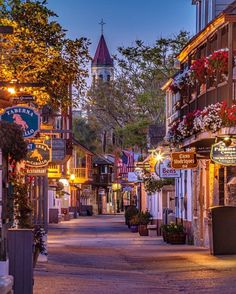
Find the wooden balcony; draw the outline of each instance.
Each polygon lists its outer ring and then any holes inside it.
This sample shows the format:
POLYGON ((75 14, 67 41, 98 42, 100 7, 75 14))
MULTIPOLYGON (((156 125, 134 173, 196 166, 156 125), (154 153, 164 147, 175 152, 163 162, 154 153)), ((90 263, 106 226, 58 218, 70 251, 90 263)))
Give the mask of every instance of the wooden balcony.
MULTIPOLYGON (((220 83, 215 86, 211 86, 203 85, 190 94, 190 96, 186 98, 181 97, 181 107, 180 116, 186 115, 187 113, 192 112, 196 110, 201 110, 206 106, 210 105, 211 104, 215 104, 218 102, 227 101, 228 95, 228 83, 229 82, 225 81, 220 83)), ((232 102, 234 102, 236 98, 236 81, 233 81, 232 86, 233 97, 232 98, 232 102)))
POLYGON ((73 183, 78 184, 82 184, 90 180, 92 180, 92 170, 87 168, 70 168, 70 174, 74 174, 75 178, 74 177, 73 183))
POLYGON ((93 183, 96 185, 108 185, 112 183, 112 174, 93 174, 93 183))

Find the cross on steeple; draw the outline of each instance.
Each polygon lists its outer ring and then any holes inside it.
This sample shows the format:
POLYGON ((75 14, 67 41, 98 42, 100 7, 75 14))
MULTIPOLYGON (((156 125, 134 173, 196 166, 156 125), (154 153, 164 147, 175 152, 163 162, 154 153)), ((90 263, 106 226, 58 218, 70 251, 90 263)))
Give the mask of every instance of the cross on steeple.
POLYGON ((103 34, 103 27, 106 23, 102 20, 104 19, 101 19, 101 22, 98 24, 101 25, 101 34, 103 34))

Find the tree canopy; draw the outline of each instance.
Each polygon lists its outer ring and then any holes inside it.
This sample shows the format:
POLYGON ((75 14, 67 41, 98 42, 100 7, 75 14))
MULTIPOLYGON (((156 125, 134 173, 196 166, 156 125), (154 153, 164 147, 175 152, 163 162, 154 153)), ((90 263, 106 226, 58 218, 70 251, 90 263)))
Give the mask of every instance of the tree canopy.
POLYGON ((115 80, 108 82, 99 81, 93 85, 88 93, 86 106, 89 110, 90 116, 95 117, 102 130, 113 129, 119 139, 116 141, 124 147, 132 147, 137 146, 141 148, 145 148, 147 143, 146 138, 148 127, 151 124, 163 125, 165 118, 164 97, 165 93, 161 89, 164 83, 175 73, 174 64, 176 56, 189 39, 189 34, 182 30, 179 34, 170 38, 161 38, 157 40, 153 46, 145 45, 143 41, 137 40, 134 46, 130 47, 118 47, 118 54, 115 58, 117 64, 115 80))
POLYGON ((30 1, 23 2, 19 0, 1 0, 0 3, 0 25, 11 25, 14 29, 14 33, 7 35, 0 35, 1 49, 0 81, 20 83, 37 83, 40 87, 21 89, 33 93, 38 98, 37 103, 42 105, 46 103, 50 104, 55 108, 67 105, 70 101, 70 95, 69 86, 73 91, 74 104, 78 103, 79 94, 84 91, 86 84, 85 80, 88 75, 86 67, 88 61, 90 60, 88 52, 89 41, 83 37, 73 40, 66 39, 66 32, 56 20, 57 15, 46 6, 46 1, 30 1))

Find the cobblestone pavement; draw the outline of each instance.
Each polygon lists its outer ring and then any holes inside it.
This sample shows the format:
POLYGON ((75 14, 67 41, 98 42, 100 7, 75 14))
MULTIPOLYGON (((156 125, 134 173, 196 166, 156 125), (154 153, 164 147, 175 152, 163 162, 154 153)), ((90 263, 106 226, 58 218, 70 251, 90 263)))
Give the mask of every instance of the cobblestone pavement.
POLYGON ((51 225, 49 233, 49 259, 47 263, 39 263, 35 269, 34 278, 35 282, 34 289, 34 294, 125 294, 200 293, 231 293, 236 294, 236 256, 210 256, 208 250, 187 245, 166 245, 160 237, 142 237, 135 233, 131 233, 124 224, 123 216, 113 216, 83 217, 56 225, 51 225))

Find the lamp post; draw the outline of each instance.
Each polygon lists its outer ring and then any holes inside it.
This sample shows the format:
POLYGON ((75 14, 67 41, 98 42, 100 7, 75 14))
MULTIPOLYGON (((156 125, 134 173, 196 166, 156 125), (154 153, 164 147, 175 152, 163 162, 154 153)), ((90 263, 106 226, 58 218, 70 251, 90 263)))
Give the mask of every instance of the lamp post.
POLYGON ((75 178, 75 174, 71 174, 70 176, 70 180, 71 192, 73 193, 71 193, 73 196, 73 204, 75 204, 75 208, 74 217, 77 218, 77 207, 78 209, 77 204, 77 190, 75 186, 74 185, 75 178), (74 193, 75 191, 75 195, 74 193))

